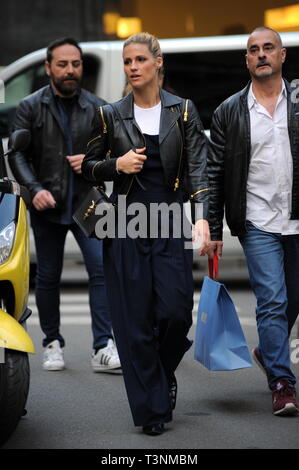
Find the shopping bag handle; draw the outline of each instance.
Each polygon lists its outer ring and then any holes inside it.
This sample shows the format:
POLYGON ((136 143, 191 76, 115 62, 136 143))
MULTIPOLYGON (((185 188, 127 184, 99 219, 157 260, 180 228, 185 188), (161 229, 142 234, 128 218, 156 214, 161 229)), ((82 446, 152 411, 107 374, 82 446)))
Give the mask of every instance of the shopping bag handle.
POLYGON ((211 279, 218 280, 219 266, 218 260, 218 256, 215 252, 213 258, 209 258, 208 260, 209 272, 209 276, 211 279))

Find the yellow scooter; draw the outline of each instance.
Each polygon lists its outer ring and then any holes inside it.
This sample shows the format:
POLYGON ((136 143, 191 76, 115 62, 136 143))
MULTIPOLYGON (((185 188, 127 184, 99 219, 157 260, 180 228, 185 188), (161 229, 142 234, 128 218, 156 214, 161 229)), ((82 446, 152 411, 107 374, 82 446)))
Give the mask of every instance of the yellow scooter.
POLYGON ((22 151, 29 145, 30 137, 29 131, 19 130, 12 134, 8 146, 9 150, 4 154, 1 139, 0 140, 0 446, 5 442, 14 430, 22 416, 26 413, 25 409, 29 388, 30 374, 28 353, 34 353, 34 346, 26 330, 26 320, 31 313, 27 306, 29 291, 29 272, 30 260, 28 226, 25 201, 29 199, 25 189, 7 176, 4 156, 14 151, 22 151))

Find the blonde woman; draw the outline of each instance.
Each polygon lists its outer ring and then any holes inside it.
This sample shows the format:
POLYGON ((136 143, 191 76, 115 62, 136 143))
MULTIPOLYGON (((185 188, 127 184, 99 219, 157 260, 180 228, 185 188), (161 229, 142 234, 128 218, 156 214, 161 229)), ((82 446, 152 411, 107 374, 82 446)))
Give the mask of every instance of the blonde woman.
MULTIPOLYGON (((209 238, 209 227, 206 219, 208 199, 208 186, 206 170, 206 142, 201 122, 193 103, 160 89, 163 59, 159 43, 156 38, 146 32, 131 37, 124 43, 123 52, 124 70, 132 92, 115 104, 105 106, 96 114, 92 135, 82 167, 83 175, 96 182, 109 180, 114 182, 112 198, 125 194, 127 207, 136 202, 145 209, 147 226, 142 235, 135 237, 128 232, 123 237, 123 227, 117 226, 115 236, 104 241, 104 262, 106 282, 114 332, 122 366, 127 393, 135 426, 141 426, 145 434, 157 436, 164 432, 164 424, 172 420, 172 413, 176 402, 177 386, 175 371, 183 356, 192 343, 186 338, 192 322, 193 294, 192 250, 185 247, 189 237, 182 232, 180 236, 173 234, 183 222, 169 212, 169 233, 165 236, 160 232, 166 215, 162 211, 153 237, 150 212, 153 205, 163 203, 165 208, 174 203, 183 213, 183 192, 180 185, 184 175, 188 176, 188 189, 195 206, 195 238, 202 237, 201 254, 205 254, 209 238)), ((126 213, 127 230, 134 218, 126 213)))

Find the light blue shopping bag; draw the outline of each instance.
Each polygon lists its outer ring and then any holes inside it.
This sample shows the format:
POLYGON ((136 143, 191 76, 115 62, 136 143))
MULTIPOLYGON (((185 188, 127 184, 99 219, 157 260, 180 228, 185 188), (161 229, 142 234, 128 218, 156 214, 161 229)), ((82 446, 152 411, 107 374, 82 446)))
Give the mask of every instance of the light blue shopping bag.
POLYGON ((210 277, 205 276, 201 291, 198 309, 195 343, 195 351, 194 358, 210 370, 232 370, 251 367, 252 363, 250 355, 240 322, 232 300, 224 285, 212 278, 218 278, 218 259, 215 254, 214 260, 209 260, 210 277))

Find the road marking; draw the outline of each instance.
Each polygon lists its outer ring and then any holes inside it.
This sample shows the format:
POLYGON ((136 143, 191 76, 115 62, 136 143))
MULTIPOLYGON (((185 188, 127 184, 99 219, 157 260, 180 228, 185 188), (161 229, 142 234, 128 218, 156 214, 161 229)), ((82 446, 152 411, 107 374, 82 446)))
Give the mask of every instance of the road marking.
MULTIPOLYGON (((86 315, 82 314, 82 309, 80 309, 81 314, 75 315, 71 315, 67 312, 74 312, 74 308, 70 309, 61 308, 61 316, 60 321, 61 325, 79 326, 86 325, 91 325, 91 319, 90 314, 86 315)), ((255 318, 249 317, 239 317, 240 322, 242 326, 256 326, 256 322, 255 318)), ((27 325, 34 326, 39 325, 39 319, 37 314, 36 309, 34 309, 32 314, 27 321, 27 325)), ((197 321, 197 309, 192 312, 193 320, 193 324, 196 325, 197 321)))
MULTIPOLYGON (((62 325, 77 326, 91 325, 91 321, 89 303, 89 297, 88 293, 80 293, 73 292, 69 293, 62 293, 60 297, 60 307, 61 317, 60 322, 62 325)), ((39 321, 37 308, 35 302, 35 297, 33 293, 30 293, 28 301, 28 307, 32 310, 32 314, 27 321, 27 324, 33 326, 39 326, 39 321)), ((256 320, 253 312, 252 316, 239 316, 239 319, 242 326, 256 326, 256 320)), ((196 325, 197 321, 197 316, 198 304, 200 296, 200 292, 196 291, 194 295, 194 308, 192 313, 193 319, 193 324, 196 325)), ((235 306, 237 313, 239 314, 243 311, 239 306, 235 306)))
MULTIPOLYGON (((91 325, 91 320, 90 315, 86 316, 87 315, 74 316, 70 315, 66 316, 61 315, 60 322, 61 325, 78 326, 84 326, 91 325)), ((38 316, 32 315, 27 321, 27 325, 30 326, 35 326, 39 325, 39 320, 38 316)))
MULTIPOLYGON (((81 314, 86 314, 90 312, 90 309, 88 303, 87 304, 77 305, 74 304, 66 305, 61 304, 60 307, 61 314, 65 313, 76 314, 76 313, 81 314)), ((37 315, 38 313, 37 309, 35 305, 30 305, 29 303, 28 307, 32 310, 32 314, 37 315)))
MULTIPOLYGON (((80 303, 84 303, 88 304, 89 300, 89 298, 88 294, 76 294, 70 293, 68 294, 62 294, 60 297, 60 301, 62 304, 65 303, 70 303, 75 304, 80 303)), ((35 296, 31 294, 30 294, 28 299, 28 303, 32 305, 35 305, 35 296)))

